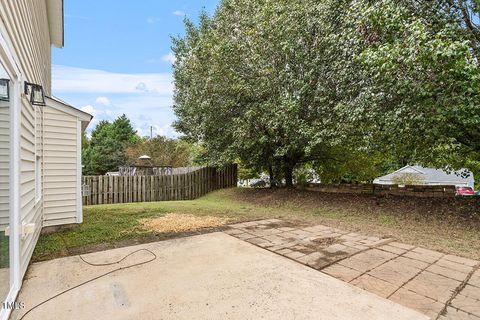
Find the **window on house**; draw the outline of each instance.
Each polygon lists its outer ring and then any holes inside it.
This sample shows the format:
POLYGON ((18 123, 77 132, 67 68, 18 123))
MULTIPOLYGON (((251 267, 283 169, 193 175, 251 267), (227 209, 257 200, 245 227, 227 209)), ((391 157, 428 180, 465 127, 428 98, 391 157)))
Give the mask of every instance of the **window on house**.
POLYGON ((40 156, 36 156, 35 167, 35 198, 37 203, 41 198, 42 196, 42 173, 41 158, 40 156))

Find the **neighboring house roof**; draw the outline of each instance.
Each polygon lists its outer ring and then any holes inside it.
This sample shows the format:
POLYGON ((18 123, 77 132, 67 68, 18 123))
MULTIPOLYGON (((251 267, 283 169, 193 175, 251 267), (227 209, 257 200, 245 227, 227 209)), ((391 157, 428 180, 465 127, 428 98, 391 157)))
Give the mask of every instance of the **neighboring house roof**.
POLYGON ((51 107, 77 117, 81 122, 82 120, 82 130, 85 130, 88 125, 93 118, 93 116, 88 113, 85 112, 74 107, 59 99, 54 97, 50 97, 46 96, 45 98, 46 100, 46 104, 51 107))
POLYGON ((421 176, 425 184, 441 184, 450 185, 448 184, 461 185, 459 184, 467 185, 473 187, 474 183, 474 178, 473 173, 466 169, 462 169, 455 171, 449 173, 441 169, 427 168, 418 165, 412 166, 408 165, 394 172, 381 177, 375 179, 373 183, 377 184, 392 183, 394 177, 399 174, 410 173, 419 174, 417 175, 421 176))
POLYGON ((64 45, 64 0, 46 0, 47 8, 48 22, 50 34, 50 40, 51 44, 61 49, 64 45))

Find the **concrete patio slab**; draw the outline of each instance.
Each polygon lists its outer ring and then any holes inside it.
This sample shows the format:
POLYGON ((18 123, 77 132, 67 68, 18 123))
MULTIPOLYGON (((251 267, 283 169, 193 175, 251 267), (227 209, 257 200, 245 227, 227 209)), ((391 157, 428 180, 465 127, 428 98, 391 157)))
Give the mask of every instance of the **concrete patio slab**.
POLYGON ((242 232, 242 239, 256 245, 291 259, 375 294, 416 310, 434 319, 480 319, 480 262, 398 242, 393 239, 384 239, 349 232, 320 225, 308 225, 301 223, 278 220, 274 222, 268 221, 254 221, 247 224, 234 225, 225 232, 236 236, 239 227, 242 232), (276 237, 274 242, 269 238, 261 236, 274 229, 276 237), (287 228, 289 232, 277 232, 287 228), (306 231, 311 236, 305 237, 306 231), (283 242, 277 239, 284 238, 283 242))
MULTIPOLYGON (((312 319, 335 320, 366 319, 370 320, 381 319, 401 320, 428 319, 424 315, 360 289, 284 257, 272 253, 223 233, 210 234, 112 250, 85 255, 84 259, 92 263, 115 261, 140 248, 150 249, 158 258, 150 263, 113 273, 68 292, 44 304, 30 312, 24 319, 230 319, 312 319)), ((118 265, 97 267, 88 265, 77 256, 36 263, 31 266, 18 299, 25 303, 26 309, 14 312, 12 319, 17 319, 35 305, 66 289, 115 269, 151 259, 150 253, 142 251, 129 257, 118 265)))

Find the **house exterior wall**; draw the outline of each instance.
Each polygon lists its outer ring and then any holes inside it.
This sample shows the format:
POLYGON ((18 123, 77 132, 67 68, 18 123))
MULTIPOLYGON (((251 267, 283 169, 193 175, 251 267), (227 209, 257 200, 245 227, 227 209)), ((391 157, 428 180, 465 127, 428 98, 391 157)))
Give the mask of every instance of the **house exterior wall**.
MULTIPOLYGON (((60 47, 63 42, 62 0, 0 0, 0 62, 3 71, 1 77, 10 79, 10 100, 4 107, 0 101, 0 186, 0 227, 3 232, 9 227, 9 242, 10 278, 7 297, 2 296, 0 300, 14 301, 19 289, 44 223, 45 171, 45 158, 44 149, 46 140, 44 121, 46 117, 44 107, 33 106, 24 92, 24 82, 36 83, 42 86, 46 95, 51 97, 51 44, 52 20, 55 30, 52 34, 55 38, 55 44, 60 47)), ((11 309, 0 308, 0 320, 8 319, 11 309)), ((76 174, 77 168, 72 171, 76 174)), ((71 134, 77 134, 77 130, 71 134)))
MULTIPOLYGON (((11 88, 9 100, 4 106, 0 100, 0 174, 0 230, 5 231, 9 226, 9 250, 10 280, 7 285, 8 293, 6 297, 2 296, 0 300, 14 302, 41 231, 44 226, 81 222, 81 130, 87 126, 91 116, 51 97, 51 45, 63 46, 63 0, 0 0, 0 54, 1 78, 9 79, 11 88), (24 82, 38 84, 43 87, 48 106, 33 106, 24 92, 24 82)), ((8 319, 11 309, 0 308, 0 320, 8 319)))
MULTIPOLYGON (((20 1, 12 0, 0 0, 0 15, 3 23, 4 37, 9 40, 10 50, 15 56, 17 65, 21 73, 22 80, 42 85, 46 94, 51 94, 51 46, 46 2, 33 0, 20 1)), ((22 277, 25 272, 41 231, 43 214, 43 198, 36 195, 41 193, 36 183, 37 170, 43 166, 37 166, 36 161, 42 161, 41 133, 42 117, 38 115, 38 107, 32 106, 26 97, 21 96, 20 101, 17 105, 20 109, 19 140, 19 220, 20 229, 24 224, 34 224, 35 228, 33 233, 21 236, 19 242, 19 272, 22 277)))
POLYGON ((44 226, 51 226, 64 224, 79 223, 78 218, 79 214, 77 205, 79 200, 78 195, 81 187, 77 172, 77 168, 81 167, 79 152, 80 147, 78 138, 82 132, 77 117, 48 106, 44 110, 44 178, 44 226))
MULTIPOLYGON (((471 185, 467 182, 451 181, 434 181, 424 180, 420 182, 419 181, 418 185, 433 186, 442 186, 446 185, 459 186, 463 186, 467 187, 471 185)), ((387 179, 384 180, 380 179, 375 179, 374 182, 375 184, 388 185, 393 185, 397 184, 395 181, 387 179)))
MULTIPOLYGON (((51 50, 46 2, 33 0, 18 1, 14 0, 0 0, 0 15, 3 23, 4 37, 9 40, 10 49, 14 56, 22 77, 26 81, 42 85, 47 95, 51 93, 51 50)), ((37 126, 41 126, 41 117, 38 117, 36 108, 30 104, 26 98, 22 97, 19 104, 20 110, 20 139, 19 156, 20 160, 19 195, 20 224, 35 223, 35 232, 20 238, 20 273, 23 275, 27 267, 35 245, 40 233, 42 222, 42 198, 36 199, 35 184, 37 147, 41 158, 41 136, 37 137, 37 126)))
POLYGON ((46 2, 38 0, 0 0, 0 14, 12 46, 13 51, 17 54, 19 66, 24 76, 28 81, 42 85, 47 95, 51 95, 51 45, 46 2))
POLYGON ((383 185, 394 185, 406 180, 417 185, 436 186, 450 185, 460 187, 474 187, 474 178, 473 173, 466 169, 462 169, 452 172, 439 169, 423 167, 417 165, 413 166, 408 165, 396 171, 381 177, 374 179, 373 183, 383 185))

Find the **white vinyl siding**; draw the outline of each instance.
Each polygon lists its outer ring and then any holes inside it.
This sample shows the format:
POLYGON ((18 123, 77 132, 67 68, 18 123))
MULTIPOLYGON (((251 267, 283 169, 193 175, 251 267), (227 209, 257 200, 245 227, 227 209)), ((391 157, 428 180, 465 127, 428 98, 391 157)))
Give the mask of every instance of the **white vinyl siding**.
POLYGON ((51 95, 51 45, 46 4, 46 1, 34 0, 0 0, 0 14, 9 36, 12 42, 13 48, 18 56, 20 66, 24 73, 24 75, 28 81, 42 85, 47 95, 51 95))
POLYGON ((21 275, 25 272, 29 262, 40 233, 42 225, 42 199, 36 202, 36 183, 35 179, 36 169, 36 159, 37 149, 41 143, 37 143, 35 136, 39 125, 41 126, 42 119, 37 116, 36 107, 31 105, 27 99, 21 99, 20 140, 20 216, 22 224, 34 223, 36 227, 34 233, 26 235, 20 239, 21 275))
POLYGON ((35 170, 35 184, 36 182, 35 191, 35 197, 36 203, 41 200, 42 196, 42 180, 43 182, 42 175, 42 159, 41 157, 37 155, 36 157, 35 170))
POLYGON ((44 108, 44 226, 48 226, 73 223, 77 223, 77 194, 79 186, 77 176, 77 168, 81 160, 78 154, 78 135, 80 135, 77 117, 67 114, 48 106, 44 108))
POLYGON ((10 165, 10 123, 9 102, 0 101, 0 232, 5 230, 9 223, 9 195, 10 185, 9 181, 10 165))

